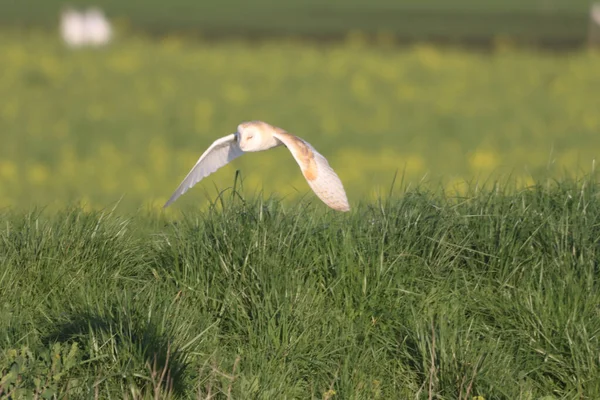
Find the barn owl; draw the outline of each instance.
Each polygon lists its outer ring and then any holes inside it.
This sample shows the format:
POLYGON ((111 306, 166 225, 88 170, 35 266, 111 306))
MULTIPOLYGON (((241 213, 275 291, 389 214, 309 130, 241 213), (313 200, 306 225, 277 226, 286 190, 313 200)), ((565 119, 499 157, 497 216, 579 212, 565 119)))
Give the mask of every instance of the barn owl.
POLYGON ((261 121, 252 121, 239 124, 235 133, 216 140, 201 156, 188 174, 164 206, 168 206, 202 179, 246 152, 254 152, 266 150, 283 145, 289 150, 299 166, 303 175, 314 192, 323 202, 334 210, 343 211, 349 211, 350 207, 341 181, 324 156, 317 152, 314 147, 304 140, 282 129, 261 121))

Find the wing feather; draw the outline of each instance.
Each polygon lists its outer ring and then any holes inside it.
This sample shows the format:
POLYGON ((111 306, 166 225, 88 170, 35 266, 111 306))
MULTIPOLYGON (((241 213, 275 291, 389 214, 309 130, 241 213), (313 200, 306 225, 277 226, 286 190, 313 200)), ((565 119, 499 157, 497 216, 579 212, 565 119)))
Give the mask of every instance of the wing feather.
POLYGON ((235 134, 231 134, 215 141, 202 155, 188 174, 163 207, 167 207, 197 183, 205 177, 211 174, 234 159, 240 156, 244 153, 240 148, 235 134))
POLYGON ((318 152, 311 144, 296 136, 278 129, 273 135, 279 140, 289 149, 299 166, 310 187, 321 200, 330 207, 339 211, 349 211, 350 208, 346 194, 342 183, 338 176, 330 166, 326 158, 318 152))

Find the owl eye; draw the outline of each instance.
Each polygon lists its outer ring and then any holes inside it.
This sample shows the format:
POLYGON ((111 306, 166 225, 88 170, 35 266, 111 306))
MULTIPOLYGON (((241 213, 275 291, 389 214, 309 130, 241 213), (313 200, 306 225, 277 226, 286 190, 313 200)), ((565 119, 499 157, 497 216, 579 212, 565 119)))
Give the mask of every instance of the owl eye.
POLYGON ((254 135, 253 134, 249 134, 247 137, 247 140, 249 140, 253 139, 254 135))

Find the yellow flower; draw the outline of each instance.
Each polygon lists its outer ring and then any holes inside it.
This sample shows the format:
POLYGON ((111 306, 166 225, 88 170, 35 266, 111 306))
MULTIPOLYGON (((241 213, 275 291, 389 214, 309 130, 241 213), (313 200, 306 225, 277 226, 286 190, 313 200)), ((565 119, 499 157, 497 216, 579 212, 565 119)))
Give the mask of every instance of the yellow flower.
POLYGON ((35 163, 28 169, 27 174, 29 182, 34 185, 38 185, 46 182, 48 178, 49 174, 48 170, 43 164, 35 163))
POLYGON ((471 168, 476 171, 482 171, 489 172, 495 168, 498 164, 498 158, 494 152, 487 150, 478 150, 469 156, 469 163, 471 168))
POLYGON ((432 70, 436 70, 443 66, 443 59, 441 54, 439 50, 429 45, 422 44, 415 47, 415 51, 418 59, 422 66, 432 70))
POLYGON ((7 181, 11 181, 16 179, 17 175, 17 168, 15 164, 9 160, 5 161, 0 161, 0 178, 7 181))

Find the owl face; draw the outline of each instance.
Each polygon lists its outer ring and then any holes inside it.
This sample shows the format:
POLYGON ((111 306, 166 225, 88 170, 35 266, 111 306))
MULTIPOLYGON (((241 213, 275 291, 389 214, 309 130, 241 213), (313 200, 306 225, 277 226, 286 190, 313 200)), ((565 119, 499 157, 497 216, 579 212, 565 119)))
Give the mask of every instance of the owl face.
POLYGON ((252 152, 265 150, 276 146, 280 144, 273 136, 273 127, 267 124, 257 121, 253 121, 251 122, 245 122, 238 125, 237 132, 237 137, 240 148, 246 152, 252 152))

